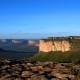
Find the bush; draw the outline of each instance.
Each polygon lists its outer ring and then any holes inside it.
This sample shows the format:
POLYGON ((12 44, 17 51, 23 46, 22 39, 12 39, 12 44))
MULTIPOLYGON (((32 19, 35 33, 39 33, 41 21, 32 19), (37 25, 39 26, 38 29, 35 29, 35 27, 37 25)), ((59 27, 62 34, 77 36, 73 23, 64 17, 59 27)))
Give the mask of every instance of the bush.
POLYGON ((74 68, 71 69, 71 74, 75 75, 76 77, 78 75, 79 71, 78 69, 74 68))
POLYGON ((80 70, 77 76, 79 80, 80 80, 80 70))
POLYGON ((75 64, 73 65, 78 64, 79 60, 78 59, 74 59, 72 62, 72 64, 75 64))

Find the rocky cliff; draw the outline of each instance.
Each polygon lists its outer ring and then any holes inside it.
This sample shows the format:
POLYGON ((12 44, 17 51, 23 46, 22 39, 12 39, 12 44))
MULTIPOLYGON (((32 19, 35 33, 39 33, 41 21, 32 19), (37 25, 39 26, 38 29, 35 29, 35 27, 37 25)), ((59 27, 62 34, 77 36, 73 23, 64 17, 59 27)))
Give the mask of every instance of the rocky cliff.
POLYGON ((48 41, 40 40, 39 49, 39 51, 47 52, 54 51, 60 51, 65 52, 66 51, 70 51, 71 43, 70 45, 69 41, 65 40, 59 41, 48 41))

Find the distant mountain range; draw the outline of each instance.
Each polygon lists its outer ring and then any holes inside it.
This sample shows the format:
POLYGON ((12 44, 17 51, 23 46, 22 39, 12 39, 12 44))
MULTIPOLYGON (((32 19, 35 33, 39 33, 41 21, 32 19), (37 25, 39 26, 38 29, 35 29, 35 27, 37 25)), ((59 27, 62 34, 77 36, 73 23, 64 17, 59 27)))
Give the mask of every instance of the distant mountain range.
POLYGON ((0 39, 0 42, 5 43, 17 43, 15 44, 19 43, 23 43, 28 44, 31 42, 33 43, 32 46, 34 43, 37 44, 39 43, 39 40, 35 39, 28 39, 30 40, 26 39, 0 39))
POLYGON ((28 43, 28 40, 22 39, 0 39, 0 42, 7 43, 28 43))
POLYGON ((6 50, 16 51, 23 52, 38 52, 38 48, 40 47, 38 47, 39 43, 39 40, 34 40, 20 39, 0 39, 0 48, 2 48, 6 50))
POLYGON ((28 57, 28 58, 33 55, 39 51, 39 46, 38 46, 39 44, 39 40, 34 40, 20 39, 0 39, 0 59, 23 59, 28 57))

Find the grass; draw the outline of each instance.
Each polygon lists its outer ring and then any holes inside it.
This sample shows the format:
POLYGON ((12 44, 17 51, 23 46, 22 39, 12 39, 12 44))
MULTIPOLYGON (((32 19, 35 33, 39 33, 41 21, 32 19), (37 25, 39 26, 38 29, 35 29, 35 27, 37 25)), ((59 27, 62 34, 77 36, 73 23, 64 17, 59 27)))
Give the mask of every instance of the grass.
POLYGON ((80 60, 80 51, 74 52, 62 52, 58 51, 60 52, 56 51, 58 52, 46 52, 48 53, 43 52, 35 53, 37 54, 30 58, 30 59, 34 61, 44 61, 42 62, 47 61, 60 62, 71 62, 77 59, 78 60, 80 60))

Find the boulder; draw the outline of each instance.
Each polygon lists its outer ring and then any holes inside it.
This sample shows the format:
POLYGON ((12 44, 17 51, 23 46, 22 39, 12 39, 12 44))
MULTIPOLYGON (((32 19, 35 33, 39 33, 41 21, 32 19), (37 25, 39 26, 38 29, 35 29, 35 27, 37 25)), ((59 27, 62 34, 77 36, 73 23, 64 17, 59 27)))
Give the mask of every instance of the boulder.
POLYGON ((28 71, 23 71, 21 76, 24 77, 29 78, 34 74, 32 72, 28 71))
POLYGON ((32 77, 31 75, 31 80, 48 80, 48 79, 44 77, 46 76, 41 76, 33 75, 32 77))

